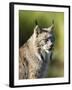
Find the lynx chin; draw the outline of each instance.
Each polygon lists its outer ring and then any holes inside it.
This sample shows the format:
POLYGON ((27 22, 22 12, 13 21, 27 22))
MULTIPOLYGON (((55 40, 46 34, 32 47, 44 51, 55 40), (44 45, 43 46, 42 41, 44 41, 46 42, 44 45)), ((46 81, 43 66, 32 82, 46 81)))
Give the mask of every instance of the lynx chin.
POLYGON ((30 79, 45 78, 47 76, 48 72, 48 68, 49 64, 51 61, 53 51, 54 41, 54 35, 53 31, 54 27, 54 23, 52 23, 52 25, 47 28, 40 28, 38 24, 36 22, 36 26, 34 27, 34 31, 32 35, 27 41, 28 42, 24 43, 24 45, 20 47, 19 52, 19 79, 30 79))

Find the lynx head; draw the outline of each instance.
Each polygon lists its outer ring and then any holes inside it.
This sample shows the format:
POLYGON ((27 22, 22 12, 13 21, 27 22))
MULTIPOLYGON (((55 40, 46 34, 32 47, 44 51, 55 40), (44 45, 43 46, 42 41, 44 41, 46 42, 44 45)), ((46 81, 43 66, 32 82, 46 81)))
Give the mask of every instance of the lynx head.
POLYGON ((36 25, 34 29, 34 37, 35 45, 40 49, 38 50, 43 50, 47 52, 51 51, 54 45, 54 36, 53 32, 54 26, 54 21, 51 26, 47 28, 40 28, 38 24, 37 23, 36 21, 36 25))

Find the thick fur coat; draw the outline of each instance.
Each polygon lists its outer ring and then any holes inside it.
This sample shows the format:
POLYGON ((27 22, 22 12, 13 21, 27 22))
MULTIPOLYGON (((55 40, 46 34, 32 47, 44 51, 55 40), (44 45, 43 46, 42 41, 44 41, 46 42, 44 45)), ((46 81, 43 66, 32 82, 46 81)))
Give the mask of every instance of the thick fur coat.
POLYGON ((27 41, 19 50, 19 79, 30 79, 45 78, 48 74, 48 66, 51 59, 52 53, 52 49, 54 42, 53 38, 54 39, 53 31, 52 33, 54 25, 52 24, 50 27, 46 28, 39 28, 39 27, 37 24, 34 29, 34 33, 32 35, 27 41))

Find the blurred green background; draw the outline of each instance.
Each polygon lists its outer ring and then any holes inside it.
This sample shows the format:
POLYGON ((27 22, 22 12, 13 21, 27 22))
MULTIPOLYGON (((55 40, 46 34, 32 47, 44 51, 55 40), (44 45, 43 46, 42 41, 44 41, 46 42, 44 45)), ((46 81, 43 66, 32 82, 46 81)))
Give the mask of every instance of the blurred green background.
POLYGON ((35 20, 37 20, 40 27, 47 27, 51 25, 52 24, 52 20, 54 20, 54 24, 55 26, 54 30, 55 36, 55 43, 53 55, 53 59, 51 63, 50 64, 48 73, 48 77, 63 77, 64 75, 64 13, 62 12, 53 12, 37 11, 30 11, 20 10, 19 13, 19 47, 21 47, 28 39, 32 34, 33 32, 33 30, 35 26, 35 20))

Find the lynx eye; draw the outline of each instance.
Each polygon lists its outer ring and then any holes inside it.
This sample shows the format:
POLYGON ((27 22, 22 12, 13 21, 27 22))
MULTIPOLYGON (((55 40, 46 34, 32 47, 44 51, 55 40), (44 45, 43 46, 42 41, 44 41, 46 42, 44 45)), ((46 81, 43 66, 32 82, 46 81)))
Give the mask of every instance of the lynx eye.
POLYGON ((45 42, 49 41, 49 38, 48 38, 44 40, 46 41, 45 42))

